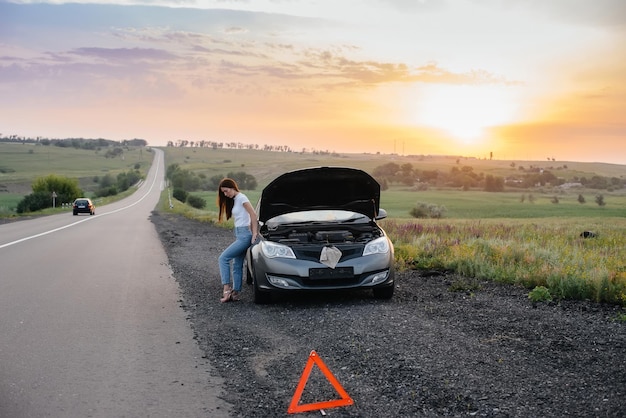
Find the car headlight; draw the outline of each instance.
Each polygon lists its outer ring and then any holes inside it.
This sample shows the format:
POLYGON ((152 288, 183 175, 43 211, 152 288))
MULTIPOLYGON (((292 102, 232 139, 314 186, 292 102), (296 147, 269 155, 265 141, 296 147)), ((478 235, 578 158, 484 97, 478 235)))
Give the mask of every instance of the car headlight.
POLYGON ((363 256, 374 254, 381 254, 388 253, 390 249, 389 243, 386 237, 381 237, 370 242, 366 244, 363 252, 363 256))
POLYGON ((268 258, 289 258, 296 259, 295 255, 292 249, 288 246, 270 241, 261 241, 261 249, 264 255, 268 258))

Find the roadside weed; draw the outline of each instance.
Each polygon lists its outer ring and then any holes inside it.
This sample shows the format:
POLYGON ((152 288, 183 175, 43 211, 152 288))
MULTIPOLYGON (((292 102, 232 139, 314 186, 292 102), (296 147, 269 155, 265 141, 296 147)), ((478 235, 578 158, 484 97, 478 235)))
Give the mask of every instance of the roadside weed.
POLYGON ((480 280, 490 280, 521 285, 529 289, 542 286, 549 290, 551 296, 556 299, 584 299, 626 305, 626 269, 625 265, 626 243, 626 220, 615 218, 605 225, 611 226, 591 225, 595 230, 602 231, 596 237, 585 239, 579 233, 589 225, 589 221, 584 219, 561 223, 543 220, 509 220, 505 223, 497 222, 458 220, 423 220, 416 222, 397 220, 386 220, 383 225, 389 234, 396 248, 396 258, 402 267, 418 269, 436 269, 453 272, 480 280))
POLYGON ((544 302, 551 301, 552 297, 549 290, 544 286, 537 286, 529 293, 528 297, 533 301, 531 302, 544 302))

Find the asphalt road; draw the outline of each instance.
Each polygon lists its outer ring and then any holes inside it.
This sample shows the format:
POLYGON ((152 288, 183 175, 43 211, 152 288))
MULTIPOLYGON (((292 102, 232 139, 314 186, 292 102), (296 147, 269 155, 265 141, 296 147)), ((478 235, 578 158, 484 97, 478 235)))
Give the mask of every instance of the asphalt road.
POLYGON ((149 217, 157 202, 163 186, 164 168, 162 152, 156 149, 154 161, 147 179, 133 196, 117 203, 96 208, 96 216, 63 214, 0 225, 0 417, 227 417, 229 407, 219 399, 222 383, 198 347, 180 301, 179 289, 168 265, 167 258, 149 217))

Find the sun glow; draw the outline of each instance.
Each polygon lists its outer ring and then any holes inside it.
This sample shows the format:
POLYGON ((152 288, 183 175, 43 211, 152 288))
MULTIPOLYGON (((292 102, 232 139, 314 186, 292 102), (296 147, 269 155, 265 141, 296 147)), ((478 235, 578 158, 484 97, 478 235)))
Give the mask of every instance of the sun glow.
POLYGON ((515 102, 511 93, 501 86, 429 86, 420 91, 417 107, 413 116, 415 123, 442 130, 463 144, 473 144, 480 141, 487 128, 512 121, 515 113, 515 102))

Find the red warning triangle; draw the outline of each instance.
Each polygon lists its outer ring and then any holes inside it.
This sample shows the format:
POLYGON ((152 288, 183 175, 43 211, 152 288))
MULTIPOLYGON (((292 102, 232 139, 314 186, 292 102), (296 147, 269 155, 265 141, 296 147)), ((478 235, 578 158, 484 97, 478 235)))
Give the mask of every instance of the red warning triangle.
POLYGON ((352 405, 354 402, 322 360, 315 351, 311 351, 310 355, 291 401, 288 411, 290 414, 343 406, 352 405), (314 364, 316 364, 340 396, 342 399, 298 405, 314 364))

